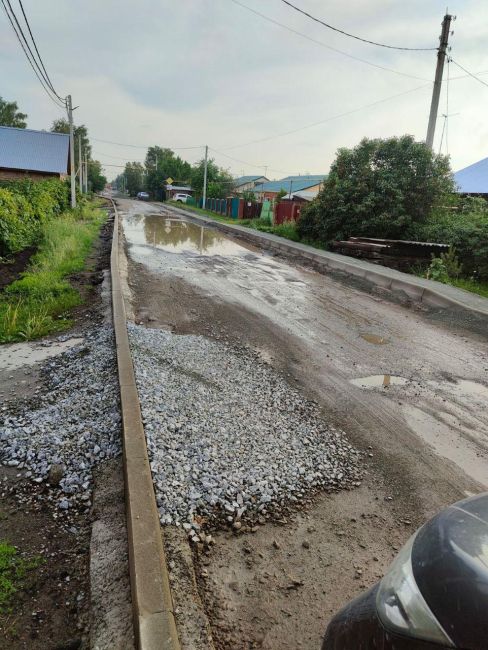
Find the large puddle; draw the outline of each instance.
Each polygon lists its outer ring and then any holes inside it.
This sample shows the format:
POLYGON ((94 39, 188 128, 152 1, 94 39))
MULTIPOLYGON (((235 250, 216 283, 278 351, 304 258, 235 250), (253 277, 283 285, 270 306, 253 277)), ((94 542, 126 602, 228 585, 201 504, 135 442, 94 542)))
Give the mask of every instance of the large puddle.
POLYGON ((124 231, 132 244, 141 246, 145 244, 168 253, 206 256, 231 256, 248 254, 248 249, 230 240, 214 230, 178 219, 170 218, 157 214, 137 215, 126 218, 124 231))

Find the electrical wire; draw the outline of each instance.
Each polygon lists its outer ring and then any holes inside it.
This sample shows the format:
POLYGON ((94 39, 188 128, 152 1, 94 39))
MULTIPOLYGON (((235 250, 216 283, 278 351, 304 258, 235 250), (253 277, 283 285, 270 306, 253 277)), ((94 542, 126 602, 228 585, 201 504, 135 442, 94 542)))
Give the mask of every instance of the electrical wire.
POLYGON ((425 48, 402 47, 389 45, 369 40, 349 33, 331 25, 319 19, 307 12, 301 9, 287 0, 281 0, 284 4, 317 23, 327 28, 346 36, 365 43, 389 49, 407 51, 434 51, 438 49, 437 47, 425 48))
POLYGON ((51 89, 51 83, 47 76, 45 77, 31 49, 20 24, 9 0, 6 0, 7 6, 4 0, 1 0, 5 13, 31 67, 36 75, 43 88, 52 101, 61 108, 66 108, 66 101, 58 95, 54 89, 51 89))
POLYGON ((470 71, 465 68, 451 57, 450 60, 453 63, 462 70, 469 76, 476 80, 483 85, 488 87, 488 83, 487 83, 481 79, 475 74, 470 72, 470 71))
POLYGON ((279 170, 269 167, 269 165, 260 165, 232 157, 221 151, 215 149, 209 146, 209 150, 214 152, 236 162, 247 165, 248 167, 262 169, 272 171, 279 173, 287 174, 289 172, 284 172, 283 170, 279 170))
POLYGON ((330 117, 316 122, 312 123, 284 132, 268 136, 229 147, 225 147, 225 151, 230 150, 264 142, 277 138, 282 137, 329 122, 367 109, 388 101, 419 90, 424 88, 431 87, 433 83, 428 83, 417 87, 376 101, 362 106, 330 117))
POLYGON ((31 38, 33 44, 43 71, 51 89, 58 99, 65 102, 65 98, 61 97, 56 91, 50 78, 38 49, 36 41, 34 37, 27 17, 23 5, 22 0, 18 0, 23 16, 31 38))
POLYGON ((384 66, 372 62, 357 56, 350 54, 311 37, 280 22, 260 12, 237 0, 230 0, 235 4, 245 9, 271 23, 281 27, 292 33, 308 40, 331 51, 333 51, 353 60, 358 61, 375 68, 398 75, 422 81, 430 81, 429 79, 413 75, 384 66))
MULTIPOLYGON (((133 148, 147 149, 154 145, 136 145, 130 144, 104 140, 92 137, 91 140, 102 143, 133 148)), ((194 145, 196 146, 180 147, 166 147, 174 150, 182 150, 201 149, 205 147, 205 145, 194 145)))

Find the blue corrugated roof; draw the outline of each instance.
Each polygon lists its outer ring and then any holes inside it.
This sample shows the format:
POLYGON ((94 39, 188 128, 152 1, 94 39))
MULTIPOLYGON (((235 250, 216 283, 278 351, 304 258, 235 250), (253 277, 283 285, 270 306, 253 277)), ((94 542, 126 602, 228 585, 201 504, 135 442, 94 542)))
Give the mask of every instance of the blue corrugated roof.
POLYGON ((256 181, 262 178, 267 178, 262 175, 248 175, 242 176, 236 179, 235 182, 236 187, 249 183, 256 181))
POLYGON ((0 126, 0 168, 24 170, 64 174, 68 171, 69 135, 44 131, 39 131, 0 126))
POLYGON ((454 174, 454 179, 458 187, 458 191, 461 193, 477 193, 488 194, 488 158, 485 158, 459 171, 454 174))
POLYGON ((285 190, 290 191, 290 182, 291 186, 292 192, 297 191, 304 190, 320 183, 328 176, 324 174, 319 175, 306 175, 288 176, 277 181, 271 181, 263 184, 259 184, 255 187, 255 191, 260 192, 278 192, 281 190, 285 190))

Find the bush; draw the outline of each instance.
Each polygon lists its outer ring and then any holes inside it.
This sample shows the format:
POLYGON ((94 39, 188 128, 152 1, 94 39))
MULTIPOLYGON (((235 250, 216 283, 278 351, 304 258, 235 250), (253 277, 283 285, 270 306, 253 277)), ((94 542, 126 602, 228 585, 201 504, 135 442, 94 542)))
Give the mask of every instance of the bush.
POLYGON ((4 183, 0 190, 0 257, 17 252, 37 242, 43 223, 59 215, 69 207, 69 192, 67 184, 58 180, 51 180, 36 182, 26 180, 4 183))
POLYGON ((338 239, 346 239, 353 235, 384 238, 410 238, 417 224, 425 222, 434 207, 439 204, 442 198, 454 189, 452 176, 447 158, 433 153, 424 143, 415 142, 412 136, 405 135, 399 138, 369 140, 364 138, 355 149, 340 149, 318 197, 303 209, 298 224, 298 231, 301 237, 321 242, 325 244, 338 239))
POLYGON ((465 212, 462 204, 459 210, 437 212, 417 231, 418 239, 423 240, 449 244, 455 249, 462 266, 463 276, 484 280, 488 279, 488 211, 485 201, 483 205, 478 205, 476 211, 465 212))

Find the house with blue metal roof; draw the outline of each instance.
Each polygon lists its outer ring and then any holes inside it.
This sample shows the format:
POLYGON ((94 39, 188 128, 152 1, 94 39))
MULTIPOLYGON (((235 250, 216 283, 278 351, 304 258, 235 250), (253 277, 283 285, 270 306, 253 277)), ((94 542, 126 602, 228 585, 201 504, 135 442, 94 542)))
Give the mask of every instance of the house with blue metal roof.
POLYGON ((62 178, 69 174, 69 138, 68 134, 0 126, 0 180, 17 180, 27 177, 37 180, 52 178, 62 178))
POLYGON ((287 176, 282 179, 258 184, 253 190, 259 200, 274 199, 280 191, 285 191, 291 195, 296 192, 306 191, 311 195, 316 196, 318 193, 322 184, 327 177, 326 173, 316 175, 305 175, 287 176))
POLYGON ((457 186, 457 191, 463 194, 488 195, 488 158, 485 158, 459 171, 454 174, 454 179, 457 186))
POLYGON ((266 177, 262 175, 246 175, 235 179, 234 185, 236 194, 240 194, 246 191, 253 191, 256 185, 262 184, 268 181, 266 177))

